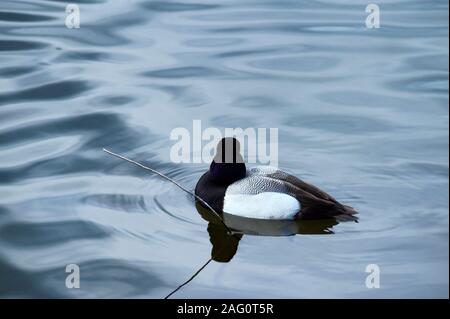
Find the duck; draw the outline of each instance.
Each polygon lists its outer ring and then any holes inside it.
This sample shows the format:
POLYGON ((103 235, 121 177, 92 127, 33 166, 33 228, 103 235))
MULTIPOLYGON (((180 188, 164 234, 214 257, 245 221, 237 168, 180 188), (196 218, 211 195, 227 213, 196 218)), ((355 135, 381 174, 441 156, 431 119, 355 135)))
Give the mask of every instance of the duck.
POLYGON ((308 220, 347 217, 352 218, 358 213, 353 207, 339 203, 336 199, 321 189, 275 167, 269 166, 258 166, 247 168, 240 152, 240 142, 234 137, 224 137, 218 143, 215 155, 210 165, 209 170, 202 175, 195 186, 195 194, 203 200, 217 212, 249 218, 279 220, 292 220, 301 219, 308 220))

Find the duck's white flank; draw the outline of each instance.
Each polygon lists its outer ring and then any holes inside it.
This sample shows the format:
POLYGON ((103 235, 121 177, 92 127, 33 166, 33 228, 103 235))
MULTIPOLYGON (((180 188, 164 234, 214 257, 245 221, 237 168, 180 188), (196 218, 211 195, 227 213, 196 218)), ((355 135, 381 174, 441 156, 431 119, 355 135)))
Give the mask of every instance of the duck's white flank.
POLYGON ((223 211, 230 214, 251 218, 268 219, 279 219, 277 220, 293 219, 300 209, 300 204, 297 199, 285 193, 273 192, 263 192, 258 194, 232 194, 228 193, 225 195, 224 202, 223 211))

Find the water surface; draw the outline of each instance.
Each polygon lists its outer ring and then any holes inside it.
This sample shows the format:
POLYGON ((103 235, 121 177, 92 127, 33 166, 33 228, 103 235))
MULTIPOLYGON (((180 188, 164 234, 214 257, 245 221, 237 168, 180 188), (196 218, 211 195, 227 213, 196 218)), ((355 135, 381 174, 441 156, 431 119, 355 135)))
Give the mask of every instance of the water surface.
POLYGON ((381 29, 365 28, 367 1, 320 0, 296 1, 217 0, 150 1, 72 0, 81 6, 81 29, 65 28, 65 1, 2 0, 0 6, 0 297, 162 298, 193 274, 212 254, 214 260, 189 284, 172 296, 182 298, 333 298, 448 297, 449 269, 448 144, 448 1, 381 0, 381 29), (208 164, 175 164, 170 161, 170 131, 176 127, 192 128, 192 119, 201 119, 203 127, 271 127, 279 129, 279 166, 333 194, 339 200, 360 210, 360 222, 322 222, 311 225, 258 225, 240 220, 228 220, 246 231, 231 242, 211 216, 199 214, 192 198, 171 184, 101 152, 104 147, 139 160, 175 178, 192 190, 208 164), (66 265, 74 263, 81 267, 81 289, 65 288, 66 265), (381 289, 368 289, 365 284, 367 264, 378 264, 381 271, 381 289))

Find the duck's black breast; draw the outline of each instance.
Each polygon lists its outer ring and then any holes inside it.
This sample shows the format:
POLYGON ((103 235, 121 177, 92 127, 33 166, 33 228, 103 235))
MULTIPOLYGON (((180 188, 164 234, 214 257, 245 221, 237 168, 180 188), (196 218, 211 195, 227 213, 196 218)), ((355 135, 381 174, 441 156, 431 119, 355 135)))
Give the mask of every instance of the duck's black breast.
POLYGON ((223 203, 227 186, 219 184, 213 182, 209 170, 200 178, 196 186, 195 190, 195 194, 201 198, 209 204, 216 212, 221 213, 223 212, 223 203))

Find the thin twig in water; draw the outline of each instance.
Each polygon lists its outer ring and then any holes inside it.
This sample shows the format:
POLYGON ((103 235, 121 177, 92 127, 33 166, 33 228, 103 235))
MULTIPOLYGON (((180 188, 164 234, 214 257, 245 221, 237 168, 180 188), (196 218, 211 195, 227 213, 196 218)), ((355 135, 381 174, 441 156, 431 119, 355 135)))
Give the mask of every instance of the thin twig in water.
POLYGON ((142 164, 133 160, 127 158, 121 155, 115 153, 104 148, 103 147, 103 151, 111 155, 121 159, 138 166, 146 170, 150 171, 171 182, 177 186, 184 191, 192 195, 215 214, 219 219, 227 231, 229 235, 233 235, 233 233, 223 220, 220 214, 215 211, 207 202, 193 192, 187 189, 174 180, 167 176, 161 173, 156 170, 142 164))

